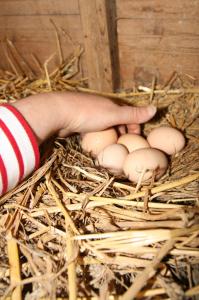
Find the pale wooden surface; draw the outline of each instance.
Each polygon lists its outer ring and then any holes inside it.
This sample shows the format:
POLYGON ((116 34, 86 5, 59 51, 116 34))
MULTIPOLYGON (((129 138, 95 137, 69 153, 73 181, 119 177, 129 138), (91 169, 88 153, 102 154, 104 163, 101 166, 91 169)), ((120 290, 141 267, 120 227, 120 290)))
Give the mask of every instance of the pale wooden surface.
POLYGON ((53 15, 57 14, 61 15, 72 14, 79 14, 78 1, 79 0, 23 0, 0 0, 0 15, 14 16, 19 15, 25 16, 30 15, 49 15, 53 14, 53 15))
POLYGON ((174 71, 183 72, 199 78, 199 0, 166 0, 154 0, 150 1, 144 0, 116 0, 117 4, 117 24, 119 48, 120 67, 121 83, 123 87, 129 87, 133 86, 134 81, 144 84, 152 82, 154 75, 162 82, 174 71))
POLYGON ((86 59, 89 85, 93 89, 100 91, 104 91, 111 92, 113 89, 113 80, 110 43, 108 31, 108 22, 106 6, 106 0, 79 0, 81 18, 84 41, 86 59))
MULTIPOLYGON (((64 57, 65 58, 72 54, 76 46, 83 43, 83 38, 82 34, 78 3, 78 0, 10 0, 0 0, 0 40, 3 42, 7 38, 13 41, 15 45, 25 59, 31 66, 35 72, 37 68, 32 58, 32 54, 36 55, 42 64, 54 53, 57 51, 55 34, 55 30, 50 20, 54 22, 59 29, 64 57), (62 28, 67 34, 68 35, 62 35, 62 28)), ((3 43, 0 44, 0 57, 1 55, 0 67, 6 68, 8 67, 8 63, 3 53, 3 43)), ((59 62, 58 54, 49 66, 52 70, 59 62)), ((82 64, 85 63, 83 59, 82 64)))
MULTIPOLYGON (((4 41, 6 37, 10 38, 15 44, 25 59, 29 62, 33 69, 36 69, 31 54, 35 54, 42 63, 56 50, 55 32, 49 18, 53 20, 59 29, 63 28, 72 39, 74 44, 85 44, 86 51, 83 55, 82 64, 83 76, 91 76, 91 87, 108 91, 111 85, 110 79, 112 75, 120 74, 121 87, 131 88, 135 82, 149 85, 155 76, 162 82, 169 77, 173 71, 183 72, 199 78, 199 0, 141 0, 110 0, 106 3, 111 4, 113 8, 116 1, 116 16, 111 16, 110 11, 106 20, 104 10, 95 4, 103 0, 0 0, 0 41, 4 41), (119 56, 119 64, 117 60, 117 41, 114 36, 114 28, 117 24, 119 56), (109 24, 112 31, 109 39, 105 24, 109 24), (79 9, 83 4, 85 9, 81 11, 85 18, 81 18, 79 9), (90 38, 86 37, 85 32, 89 33, 90 38), (110 64, 114 70, 111 74, 110 64), (109 46, 111 50, 111 56, 109 56, 109 46)), ((73 52, 74 47, 66 36, 61 36, 64 57, 68 57, 73 52)), ((4 56, 1 42, 0 47, 0 67, 8 68, 8 64, 4 56)), ((55 59, 54 65, 59 62, 58 55, 55 59)))

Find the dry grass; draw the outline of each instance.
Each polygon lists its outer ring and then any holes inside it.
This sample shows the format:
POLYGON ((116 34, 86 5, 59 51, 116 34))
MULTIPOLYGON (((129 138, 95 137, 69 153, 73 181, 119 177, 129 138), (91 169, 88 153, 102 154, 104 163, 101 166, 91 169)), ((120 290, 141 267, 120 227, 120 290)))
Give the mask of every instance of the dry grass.
MULTIPOLYGON (((78 136, 48 142, 42 149, 42 167, 26 181, 0 199, 0 256, 0 296, 4 299, 54 299, 59 298, 80 299, 114 299, 113 295, 122 295, 114 298, 123 300, 132 299, 183 299, 184 295, 191 296, 198 294, 199 251, 199 214, 198 201, 199 181, 199 89, 194 86, 194 81, 186 75, 174 74, 163 88, 155 85, 155 79, 152 83, 152 88, 140 87, 136 90, 107 95, 117 101, 127 102, 135 106, 153 102, 158 108, 157 118, 144 126, 145 135, 154 127, 164 124, 169 124, 182 130, 186 136, 187 144, 184 150, 176 156, 171 157, 169 170, 161 180, 140 186, 138 191, 134 185, 123 178, 114 178, 105 170, 96 167, 90 156, 82 152, 78 136)), ((30 95, 42 92, 68 90, 104 94, 87 89, 85 81, 75 79, 82 50, 79 46, 72 57, 50 75, 48 71, 49 59, 40 69, 45 71, 35 78, 28 66, 23 64, 19 57, 8 55, 13 72, 0 71, 0 102, 11 102, 30 95)), ((10 47, 15 47, 9 42, 10 47)), ((40 66, 35 57, 35 62, 40 66)))

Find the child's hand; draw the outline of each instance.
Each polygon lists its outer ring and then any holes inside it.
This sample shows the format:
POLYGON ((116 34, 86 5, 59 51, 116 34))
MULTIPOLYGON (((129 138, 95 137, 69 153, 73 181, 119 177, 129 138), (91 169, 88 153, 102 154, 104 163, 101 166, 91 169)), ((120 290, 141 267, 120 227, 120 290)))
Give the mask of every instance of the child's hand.
POLYGON ((13 104, 23 115, 35 133, 40 144, 47 138, 55 133, 62 137, 66 136, 74 132, 89 132, 102 130, 115 125, 127 125, 128 131, 139 133, 139 124, 147 121, 153 117, 156 112, 156 108, 152 106, 144 107, 140 107, 120 106, 114 103, 110 100, 99 96, 77 93, 63 92, 51 92, 53 93, 40 94, 23 99, 13 104))
POLYGON ((127 125, 129 131, 139 133, 139 124, 147 121, 153 117, 156 111, 156 108, 152 106, 144 107, 140 107, 120 106, 114 103, 110 100, 105 98, 93 95, 74 93, 69 94, 67 93, 63 93, 59 95, 61 96, 63 103, 63 119, 62 128, 59 132, 59 136, 65 136, 71 132, 89 132, 102 130, 112 126, 119 125, 127 125), (64 107, 66 108, 64 112, 64 107))

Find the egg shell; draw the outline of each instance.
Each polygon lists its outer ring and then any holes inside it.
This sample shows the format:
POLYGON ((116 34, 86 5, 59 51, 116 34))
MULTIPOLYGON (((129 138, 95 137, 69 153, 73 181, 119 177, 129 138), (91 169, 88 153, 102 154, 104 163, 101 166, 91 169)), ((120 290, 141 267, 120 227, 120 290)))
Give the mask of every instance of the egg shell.
POLYGON ((101 166, 105 167, 105 168, 109 169, 110 172, 116 175, 119 175, 123 173, 123 165, 126 158, 129 152, 125 146, 118 144, 113 144, 108 146, 104 149, 98 154, 96 162, 101 166))
POLYGON ((101 151, 106 147, 117 142, 117 138, 118 138, 117 134, 114 128, 112 128, 102 131, 86 133, 82 136, 81 144, 84 151, 89 152, 90 152, 92 156, 96 157, 100 152, 101 151))
POLYGON ((122 144, 122 145, 126 146, 129 152, 132 152, 139 149, 145 148, 149 148, 150 146, 146 139, 143 137, 139 135, 135 134, 125 134, 121 136, 120 136, 118 140, 118 144, 122 144))
POLYGON ((144 148, 146 149, 140 149, 133 152, 127 155, 126 160, 125 158, 123 169, 125 174, 129 179, 131 181, 137 183, 140 179, 143 174, 142 180, 140 181, 146 181, 150 179, 153 175, 153 174, 155 170, 155 178, 157 179, 161 177, 166 171, 168 165, 168 161, 166 155, 162 152, 156 149, 148 148, 144 148), (143 176, 144 169, 146 171, 143 176))
POLYGON ((170 155, 176 154, 177 153, 184 148, 185 144, 185 139, 183 135, 180 131, 176 129, 171 127, 162 126, 158 128, 156 128, 150 132, 147 138, 148 141, 151 147, 158 149, 170 155))

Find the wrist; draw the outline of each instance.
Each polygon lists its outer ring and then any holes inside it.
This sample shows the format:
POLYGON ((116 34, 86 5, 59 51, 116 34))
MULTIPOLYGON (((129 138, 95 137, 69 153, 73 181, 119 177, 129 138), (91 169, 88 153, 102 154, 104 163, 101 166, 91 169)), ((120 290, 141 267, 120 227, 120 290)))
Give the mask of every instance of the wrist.
POLYGON ((13 105, 23 116, 29 125, 32 129, 36 137, 39 145, 45 140, 60 130, 62 121, 61 110, 59 96, 57 93, 47 93, 45 94, 41 94, 28 97, 18 101, 13 104, 13 105))

